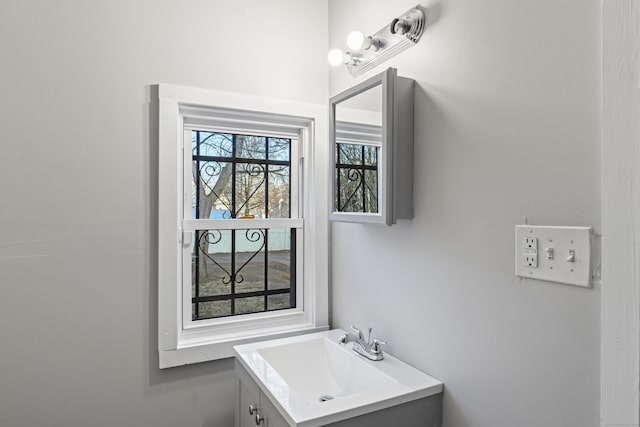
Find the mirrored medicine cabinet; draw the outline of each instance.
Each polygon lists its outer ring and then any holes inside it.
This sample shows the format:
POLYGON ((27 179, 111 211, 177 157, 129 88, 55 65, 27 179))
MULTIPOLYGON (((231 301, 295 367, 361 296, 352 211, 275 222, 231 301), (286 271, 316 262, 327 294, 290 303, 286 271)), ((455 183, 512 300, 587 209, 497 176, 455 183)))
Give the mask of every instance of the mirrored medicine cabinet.
POLYGON ((414 80, 397 76, 397 69, 391 68, 352 87, 330 99, 330 139, 331 143, 330 168, 330 205, 329 220, 338 221, 392 225, 399 219, 409 219, 413 217, 413 126, 414 80))

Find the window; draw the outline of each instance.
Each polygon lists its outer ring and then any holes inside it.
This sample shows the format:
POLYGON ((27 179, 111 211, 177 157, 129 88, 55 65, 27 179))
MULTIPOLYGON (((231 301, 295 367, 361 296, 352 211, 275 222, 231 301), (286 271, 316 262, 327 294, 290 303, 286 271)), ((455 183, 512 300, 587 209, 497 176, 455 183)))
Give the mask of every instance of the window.
POLYGON ((161 368, 232 356, 232 345, 261 339, 272 338, 327 328, 327 236, 325 211, 326 179, 317 163, 326 157, 315 141, 327 135, 319 129, 326 126, 324 107, 159 84, 159 167, 158 198, 159 346, 161 368))
POLYGON ((185 233, 192 233, 191 245, 185 248, 185 257, 191 260, 190 273, 191 285, 184 287, 192 293, 184 299, 191 307, 185 307, 186 323, 215 318, 295 308, 298 304, 297 274, 303 270, 297 261, 304 257, 296 242, 304 240, 298 195, 299 165, 294 159, 298 158, 298 141, 295 135, 273 136, 239 134, 187 126, 183 137, 191 142, 191 171, 185 171, 185 177, 191 175, 192 180, 184 179, 185 192, 192 192, 186 208, 193 221, 185 224, 185 233), (268 228, 264 221, 270 218, 282 220, 278 228, 268 228), (242 219, 235 227, 225 224, 225 219, 242 219), (201 219, 217 220, 218 228, 211 228, 212 223, 201 219))

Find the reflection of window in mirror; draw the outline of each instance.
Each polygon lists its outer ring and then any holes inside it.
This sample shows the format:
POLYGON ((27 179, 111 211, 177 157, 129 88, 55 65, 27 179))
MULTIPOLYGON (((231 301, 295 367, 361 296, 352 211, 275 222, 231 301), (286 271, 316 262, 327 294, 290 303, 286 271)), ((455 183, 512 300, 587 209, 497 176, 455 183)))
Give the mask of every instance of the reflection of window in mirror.
POLYGON ((366 125, 346 122, 336 122, 335 169, 335 210, 339 212, 361 213, 378 213, 378 161, 380 148, 381 126, 366 125))
POLYGON ((336 133, 335 156, 335 193, 334 208, 336 212, 359 213, 379 213, 379 162, 382 139, 382 85, 377 85, 369 89, 341 102, 336 106, 335 129, 336 133))

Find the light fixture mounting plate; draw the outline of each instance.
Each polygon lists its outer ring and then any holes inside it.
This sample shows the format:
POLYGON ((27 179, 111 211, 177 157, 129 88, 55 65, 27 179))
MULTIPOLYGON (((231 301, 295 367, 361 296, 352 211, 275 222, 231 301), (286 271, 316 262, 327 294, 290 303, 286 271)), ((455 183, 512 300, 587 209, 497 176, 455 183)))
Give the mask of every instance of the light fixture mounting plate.
POLYGON ((377 31, 374 35, 370 36, 373 40, 378 40, 379 45, 379 49, 370 51, 368 50, 362 50, 355 52, 346 52, 351 57, 358 60, 350 61, 345 65, 353 76, 357 76, 362 74, 407 49, 415 45, 420 39, 426 26, 426 17, 424 9, 420 5, 416 5, 415 7, 407 11, 387 25, 377 31))

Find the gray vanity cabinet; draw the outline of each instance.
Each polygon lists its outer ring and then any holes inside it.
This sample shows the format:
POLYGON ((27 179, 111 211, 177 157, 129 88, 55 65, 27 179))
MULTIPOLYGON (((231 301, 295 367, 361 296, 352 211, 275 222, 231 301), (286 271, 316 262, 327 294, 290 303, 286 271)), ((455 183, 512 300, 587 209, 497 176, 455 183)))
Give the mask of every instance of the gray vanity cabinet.
POLYGON ((266 397, 262 396, 261 405, 261 410, 265 420, 262 425, 266 427, 289 427, 289 425, 280 414, 277 410, 266 397))
POLYGON ((237 392, 236 403, 236 427, 289 427, 289 425, 265 395, 261 391, 257 385, 242 366, 236 361, 236 373, 237 383, 236 388, 237 392))
MULTIPOLYGON (((431 396, 337 422, 323 425, 327 427, 374 427, 409 426, 442 427, 442 392, 431 396)), ((278 411, 240 363, 236 359, 237 396, 236 403, 236 427, 292 427, 278 411)))

